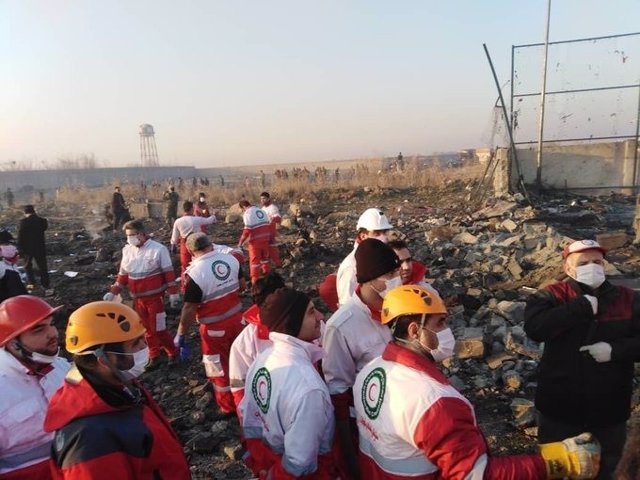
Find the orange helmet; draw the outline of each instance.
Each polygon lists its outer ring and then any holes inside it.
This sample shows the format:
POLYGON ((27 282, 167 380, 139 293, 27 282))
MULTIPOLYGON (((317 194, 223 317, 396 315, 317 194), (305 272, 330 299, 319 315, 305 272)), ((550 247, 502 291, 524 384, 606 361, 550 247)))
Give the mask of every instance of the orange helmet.
POLYGON ((40 298, 29 295, 20 295, 7 299, 0 304, 0 347, 4 346, 10 341, 28 330, 43 320, 49 317, 62 308, 62 306, 56 307, 52 307, 46 302, 40 298))
POLYGON ((111 343, 119 343, 137 338, 145 332, 139 316, 132 308, 120 303, 105 301, 97 301, 86 304, 74 311, 70 316, 65 335, 66 339, 66 350, 75 354, 83 351, 91 347, 111 343))
POLYGON ((399 316, 418 314, 428 315, 433 314, 447 314, 447 309, 444 303, 438 294, 433 291, 417 285, 404 285, 393 289, 385 295, 382 306, 381 323, 386 324, 392 321, 399 316))

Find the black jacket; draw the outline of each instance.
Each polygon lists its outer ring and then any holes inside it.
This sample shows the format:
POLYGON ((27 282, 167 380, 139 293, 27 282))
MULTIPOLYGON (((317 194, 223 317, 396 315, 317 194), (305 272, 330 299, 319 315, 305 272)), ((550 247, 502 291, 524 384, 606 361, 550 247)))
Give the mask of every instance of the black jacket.
POLYGON ((640 360, 640 295, 629 288, 615 286, 606 281, 596 292, 581 284, 571 280, 551 285, 533 295, 527 303, 525 311, 525 331, 531 339, 544 343, 544 350, 538 372, 538 386, 535 399, 536 408, 544 415, 561 422, 578 425, 608 426, 625 421, 629 417, 634 367, 634 362, 640 360), (588 352, 580 352, 579 347, 607 341, 612 347, 612 358, 610 362, 597 363, 588 352), (598 314, 594 316, 590 302, 584 298, 585 294, 596 296, 598 300, 598 314))
POLYGON ((35 213, 24 218, 20 221, 18 235, 18 246, 20 253, 28 255, 46 255, 45 236, 45 232, 48 227, 47 219, 40 217, 35 213))
POLYGON ((19 272, 12 269, 8 269, 3 265, 0 264, 0 303, 9 298, 20 295, 29 294, 21 280, 19 272))

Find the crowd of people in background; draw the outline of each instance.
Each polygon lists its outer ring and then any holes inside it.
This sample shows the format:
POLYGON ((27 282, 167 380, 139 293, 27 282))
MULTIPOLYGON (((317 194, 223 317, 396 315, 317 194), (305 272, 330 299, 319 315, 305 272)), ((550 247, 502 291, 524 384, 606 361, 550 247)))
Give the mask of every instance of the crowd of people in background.
MULTIPOLYGON (((100 301, 91 302, 72 312, 65 329, 65 347, 73 364, 59 355, 58 335, 53 321, 59 310, 38 296, 51 296, 46 259, 46 219, 38 216, 32 204, 25 207, 16 243, 9 232, 0 232, 0 398, 0 479, 191 478, 180 442, 163 413, 138 378, 144 371, 172 368, 180 362, 191 362, 189 330, 197 322, 204 371, 212 386, 219 415, 239 417, 246 463, 256 478, 363 479, 510 479, 585 478, 611 479, 622 454, 630 412, 634 365, 640 358, 640 294, 608 283, 603 270, 605 251, 595 240, 574 241, 561 253, 566 278, 532 295, 525 310, 525 330, 532 339, 544 343, 535 401, 538 417, 540 450, 527 455, 502 457, 492 455, 476 422, 473 405, 451 385, 438 366, 455 354, 455 336, 448 324, 448 305, 427 279, 428 268, 412 256, 410 243, 390 239, 393 224, 381 208, 366 208, 355 225, 353 249, 317 289, 330 314, 326 320, 307 293, 285 285, 278 245, 280 211, 267 191, 261 192, 258 206, 245 197, 239 202, 243 223, 236 246, 215 244, 216 213, 208 204, 205 192, 182 202, 182 214, 178 216, 182 178, 165 192, 165 219, 172 232, 168 246, 153 239, 145 221, 126 218, 126 203, 118 186, 112 194, 113 230, 126 234, 118 275, 100 301), (29 286, 25 289, 14 267, 20 254, 24 258, 29 286), (167 322, 167 307, 181 310, 175 333, 167 322), (38 266, 43 292, 34 291, 33 260, 38 266), (253 305, 245 310, 240 299, 244 290, 250 293, 253 305), (181 275, 176 276, 171 255, 179 253, 181 275), (125 289, 132 300, 131 308, 121 302, 125 289)), ((293 169, 293 178, 309 178, 307 167, 293 169)), ((286 178, 287 170, 277 170, 275 177, 286 178)))

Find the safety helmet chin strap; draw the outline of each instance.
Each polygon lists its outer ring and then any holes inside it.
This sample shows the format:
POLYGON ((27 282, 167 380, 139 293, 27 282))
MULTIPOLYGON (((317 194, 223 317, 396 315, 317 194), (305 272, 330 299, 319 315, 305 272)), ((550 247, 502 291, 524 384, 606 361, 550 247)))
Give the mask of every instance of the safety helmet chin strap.
POLYGON ((106 354, 107 353, 104 349, 104 345, 101 345, 94 350, 89 350, 76 354, 79 355, 88 355, 93 354, 102 364, 106 366, 113 375, 117 379, 123 384, 123 390, 133 399, 135 403, 139 403, 142 399, 142 394, 139 388, 135 388, 133 381, 133 377, 119 369, 110 361, 106 354))
MULTIPOLYGON (((390 329, 392 336, 396 342, 407 345, 408 346, 415 350, 426 355, 431 359, 433 359, 431 352, 431 350, 425 347, 420 343, 419 339, 408 340, 403 338, 399 338, 395 336, 395 330, 398 323, 396 319, 390 329)), ((421 316, 420 325, 420 329, 423 329, 426 319, 427 314, 423 313, 421 316)))

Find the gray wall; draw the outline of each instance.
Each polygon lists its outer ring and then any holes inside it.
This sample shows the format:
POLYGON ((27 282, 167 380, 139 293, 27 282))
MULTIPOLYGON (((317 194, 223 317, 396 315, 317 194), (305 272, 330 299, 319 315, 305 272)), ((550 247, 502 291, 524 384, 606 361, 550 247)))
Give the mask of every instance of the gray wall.
POLYGON ((125 182, 138 183, 143 180, 148 184, 155 181, 161 181, 168 178, 190 178, 197 175, 195 167, 156 167, 148 168, 136 167, 114 168, 99 168, 88 170, 52 170, 30 171, 0 171, 0 192, 4 192, 9 187, 17 193, 26 186, 31 186, 36 190, 43 190, 54 189, 64 185, 83 185, 89 187, 95 187, 125 182))

